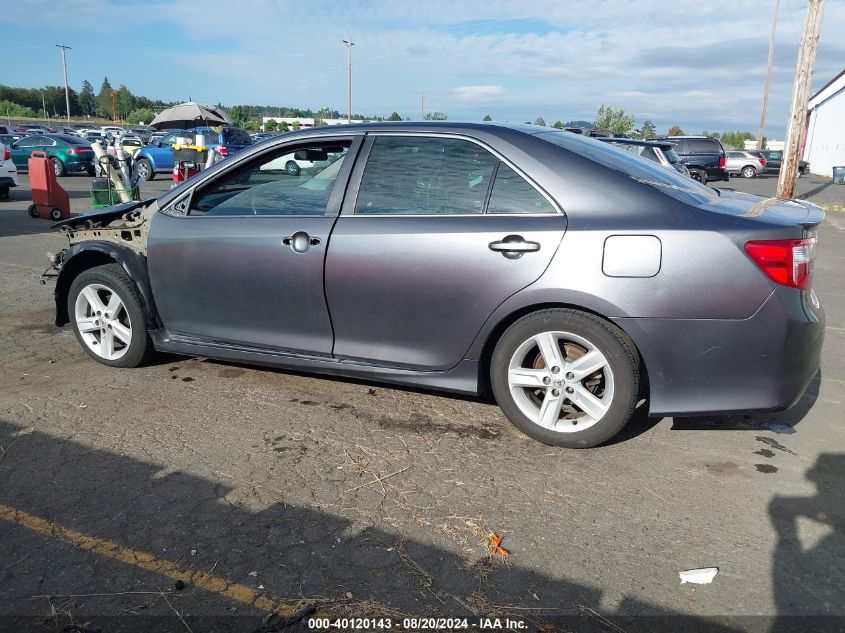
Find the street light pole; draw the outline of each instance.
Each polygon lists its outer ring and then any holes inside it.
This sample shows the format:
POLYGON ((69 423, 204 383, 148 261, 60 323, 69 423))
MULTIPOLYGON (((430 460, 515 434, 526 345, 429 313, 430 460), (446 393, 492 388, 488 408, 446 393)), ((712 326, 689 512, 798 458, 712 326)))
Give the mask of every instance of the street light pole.
POLYGON ((72 48, 63 44, 58 44, 55 46, 61 48, 62 54, 62 61, 63 65, 64 79, 66 102, 66 114, 67 122, 70 123, 69 91, 67 74, 66 55, 66 50, 70 49, 72 48))
POLYGON ((342 42, 347 46, 348 54, 348 109, 347 122, 351 124, 352 116, 352 47, 356 44, 350 40, 343 40, 342 42))

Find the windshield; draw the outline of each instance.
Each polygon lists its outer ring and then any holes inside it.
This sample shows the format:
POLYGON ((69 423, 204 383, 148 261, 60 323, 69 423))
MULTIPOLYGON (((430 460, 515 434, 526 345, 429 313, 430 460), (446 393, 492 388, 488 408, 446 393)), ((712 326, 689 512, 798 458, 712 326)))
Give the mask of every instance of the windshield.
POLYGON ((719 195, 716 191, 676 171, 663 168, 659 164, 639 157, 609 144, 586 137, 565 132, 540 132, 537 137, 588 159, 644 184, 659 188, 665 193, 690 204, 700 204, 711 200, 719 195))
POLYGON ((673 165, 681 161, 680 160, 677 154, 674 149, 668 148, 663 148, 662 151, 668 162, 673 165))

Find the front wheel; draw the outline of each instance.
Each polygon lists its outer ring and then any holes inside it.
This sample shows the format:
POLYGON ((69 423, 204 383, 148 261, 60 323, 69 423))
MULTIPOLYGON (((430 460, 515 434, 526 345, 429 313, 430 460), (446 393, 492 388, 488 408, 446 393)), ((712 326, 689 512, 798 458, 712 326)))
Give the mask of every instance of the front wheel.
POLYGON ((616 326, 593 315, 570 309, 549 309, 527 315, 510 326, 498 341, 492 357, 490 371, 492 387, 498 404, 511 422, 526 435, 547 444, 572 448, 587 448, 602 443, 617 434, 633 415, 639 390, 639 356, 631 340, 616 326))
POLYGON ((155 176, 155 172, 150 162, 147 159, 141 158, 137 160, 135 167, 136 175, 143 181, 149 181, 153 180, 155 176))
POLYGON ((288 174, 292 176, 298 176, 301 171, 300 167, 294 160, 290 160, 285 164, 285 169, 288 174))
POLYGON ((756 169, 751 166, 745 166, 741 171, 742 177, 747 178, 752 178, 756 177, 757 173, 756 169))
POLYGON ((68 295, 68 311, 77 340, 91 357, 108 366, 125 368, 136 367, 142 364, 152 351, 152 345, 147 329, 141 301, 132 281, 119 264, 108 264, 83 271, 73 280, 68 295))

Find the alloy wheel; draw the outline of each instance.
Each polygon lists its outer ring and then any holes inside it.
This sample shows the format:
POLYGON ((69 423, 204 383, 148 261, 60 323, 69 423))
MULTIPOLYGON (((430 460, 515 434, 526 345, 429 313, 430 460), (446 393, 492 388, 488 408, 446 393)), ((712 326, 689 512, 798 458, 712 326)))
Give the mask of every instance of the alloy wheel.
POLYGON ((125 355, 132 341, 132 325, 125 305, 116 292, 104 285, 95 283, 84 286, 76 297, 74 314, 77 327, 83 341, 94 354, 106 360, 116 360, 125 355))
POLYGON ((512 398, 522 413, 538 426, 555 432, 568 433, 582 431, 598 423, 611 407, 614 394, 614 378, 607 358, 593 343, 582 337, 568 332, 555 331, 540 333, 523 342, 515 351, 510 361, 508 371, 508 385, 512 398))

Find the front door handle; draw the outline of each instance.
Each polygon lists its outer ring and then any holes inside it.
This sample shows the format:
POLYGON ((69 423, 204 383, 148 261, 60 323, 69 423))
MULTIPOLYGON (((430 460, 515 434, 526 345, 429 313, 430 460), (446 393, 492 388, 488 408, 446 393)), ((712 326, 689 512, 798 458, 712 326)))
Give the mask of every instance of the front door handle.
POLYGON ((510 259, 519 259, 525 252, 534 252, 540 250, 539 242, 527 241, 520 235, 508 235, 501 240, 489 243, 489 247, 491 251, 501 252, 504 257, 510 259))
POLYGON ((320 238, 316 237, 312 237, 307 233, 303 231, 298 231, 292 235, 282 238, 281 243, 285 246, 290 247, 295 253, 304 253, 309 250, 310 246, 318 246, 321 242, 320 238))

